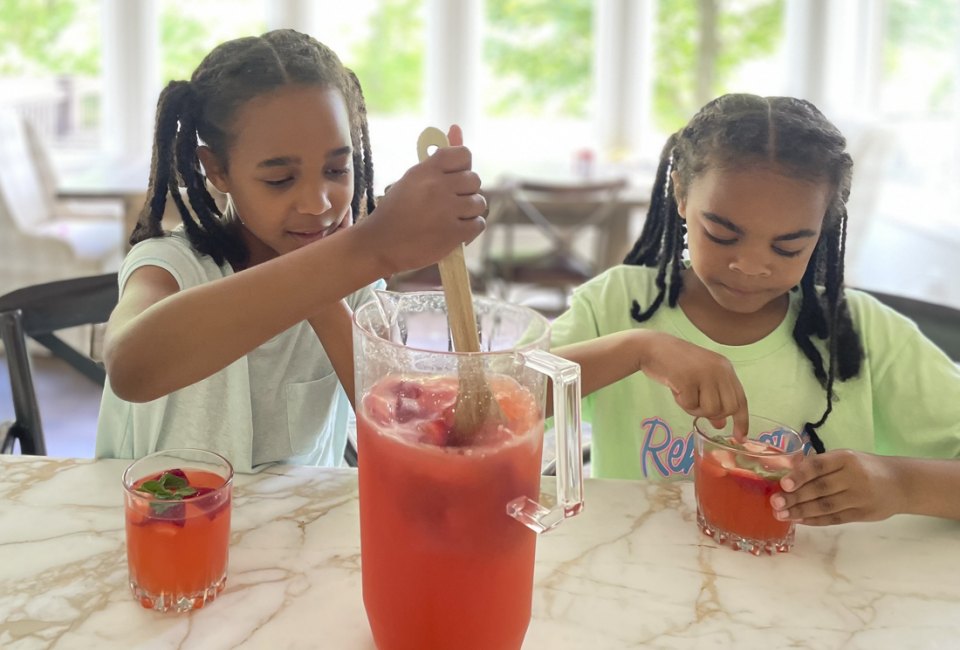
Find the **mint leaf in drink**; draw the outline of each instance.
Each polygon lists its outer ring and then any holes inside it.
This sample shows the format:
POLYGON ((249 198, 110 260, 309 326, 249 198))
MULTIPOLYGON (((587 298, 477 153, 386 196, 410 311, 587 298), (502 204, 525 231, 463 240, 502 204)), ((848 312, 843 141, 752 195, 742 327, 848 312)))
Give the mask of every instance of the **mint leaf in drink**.
POLYGON ((173 469, 162 473, 157 477, 146 481, 135 489, 150 495, 157 500, 150 504, 151 511, 154 516, 166 519, 171 519, 177 525, 184 525, 185 510, 182 500, 197 494, 197 489, 189 485, 185 473, 179 469, 173 469))

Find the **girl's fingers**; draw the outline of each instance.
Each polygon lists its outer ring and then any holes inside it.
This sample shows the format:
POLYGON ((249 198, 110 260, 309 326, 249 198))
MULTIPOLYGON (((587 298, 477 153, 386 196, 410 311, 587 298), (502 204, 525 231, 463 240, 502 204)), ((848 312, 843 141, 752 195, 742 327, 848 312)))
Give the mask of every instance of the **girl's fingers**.
POLYGON ((463 146, 463 136, 461 127, 455 124, 450 127, 448 134, 448 139, 450 146, 463 146))
POLYGON ((780 482, 781 488, 786 492, 796 492, 809 483, 827 474, 831 474, 843 468, 844 464, 844 458, 842 454, 827 452, 807 457, 785 477, 780 482))
POLYGON ((857 521, 862 521, 866 518, 862 510, 855 508, 848 508, 828 515, 809 517, 796 522, 801 524, 812 526, 827 526, 852 522, 857 521))

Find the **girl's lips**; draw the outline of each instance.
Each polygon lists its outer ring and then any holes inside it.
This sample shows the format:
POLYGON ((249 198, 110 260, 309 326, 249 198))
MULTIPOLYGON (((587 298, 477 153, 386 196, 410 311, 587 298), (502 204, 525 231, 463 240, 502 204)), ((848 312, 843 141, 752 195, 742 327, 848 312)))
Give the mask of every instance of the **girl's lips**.
POLYGON ((304 242, 312 242, 321 239, 327 235, 327 230, 320 230, 322 231, 308 232, 304 232, 288 231, 289 234, 295 238, 304 242))
POLYGON ((753 296, 762 292, 755 290, 746 291, 748 290, 742 290, 729 286, 730 285, 721 284, 721 286, 730 293, 739 296, 744 297, 753 296))

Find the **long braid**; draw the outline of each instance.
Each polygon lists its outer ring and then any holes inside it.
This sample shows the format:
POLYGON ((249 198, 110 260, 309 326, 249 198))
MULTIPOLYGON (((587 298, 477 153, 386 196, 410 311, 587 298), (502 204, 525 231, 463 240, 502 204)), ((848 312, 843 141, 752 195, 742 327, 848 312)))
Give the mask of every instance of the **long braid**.
POLYGON ((137 223, 131 234, 129 242, 133 245, 148 238, 162 236, 163 232, 161 224, 171 177, 176 175, 173 169, 173 151, 179 117, 183 109, 184 99, 189 92, 189 83, 184 81, 172 81, 163 89, 158 98, 149 184, 145 203, 139 214, 137 223))
POLYGON ((635 321, 647 321, 662 305, 666 293, 668 306, 676 306, 682 287, 685 224, 680 217, 672 190, 671 171, 677 173, 679 190, 684 192, 694 179, 713 166, 727 169, 774 166, 795 177, 829 182, 834 190, 817 246, 800 281, 800 310, 792 333, 796 344, 809 360, 815 377, 827 393, 827 406, 819 419, 804 426, 814 450, 821 453, 826 448, 816 431, 832 413, 834 380, 844 381, 859 374, 863 359, 862 342, 852 323, 843 292, 847 221, 845 204, 850 192, 852 161, 845 151, 845 139, 814 105, 803 100, 779 97, 764 98, 751 95, 724 95, 705 105, 683 129, 671 137, 662 151, 644 230, 623 263, 659 268, 654 282, 658 293, 646 310, 634 300, 630 312, 635 321), (813 339, 825 341, 827 362, 813 339))
POLYGON ((208 54, 194 72, 190 81, 172 81, 162 92, 158 101, 155 138, 147 200, 131 238, 131 244, 163 235, 161 221, 168 194, 177 207, 187 235, 196 251, 211 257, 219 265, 229 262, 235 269, 245 267, 250 254, 241 235, 231 222, 235 216, 229 209, 224 216, 209 192, 197 152, 200 141, 206 145, 224 168, 228 168, 227 154, 235 136, 232 129, 237 111, 250 100, 290 84, 319 86, 340 90, 351 118, 351 134, 355 180, 352 205, 354 220, 373 211, 375 204, 372 157, 365 105, 359 82, 343 65, 334 52, 311 37, 293 30, 275 30, 258 37, 245 37, 223 43, 208 54), (181 185, 185 188, 189 206, 180 193, 181 185))
POLYGON ((682 253, 684 229, 671 217, 677 210, 672 188, 671 176, 674 144, 676 140, 676 135, 670 137, 662 151, 647 217, 641 235, 625 259, 625 263, 659 268, 656 278, 657 294, 652 304, 645 310, 634 299, 630 315, 639 323, 649 319, 661 305, 667 293, 667 268, 671 267, 671 283, 668 303, 675 307, 680 288, 678 251, 682 253))
POLYGON ((370 214, 376 207, 373 164, 366 105, 360 82, 352 70, 346 70, 353 84, 357 107, 360 147, 354 155, 355 173, 355 195, 353 201, 353 220, 359 219, 364 214, 370 214), (361 212, 361 199, 364 195, 366 200, 365 210, 361 212))

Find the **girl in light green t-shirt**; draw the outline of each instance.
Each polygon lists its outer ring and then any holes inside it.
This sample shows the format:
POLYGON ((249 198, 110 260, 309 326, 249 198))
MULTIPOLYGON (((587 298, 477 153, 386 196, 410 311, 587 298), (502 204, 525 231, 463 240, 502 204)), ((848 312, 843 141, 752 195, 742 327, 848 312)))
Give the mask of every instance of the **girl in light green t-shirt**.
POLYGON ((782 492, 771 497, 777 516, 813 525, 882 519, 899 512, 960 518, 960 438, 960 370, 909 322, 865 294, 843 288, 843 260, 853 162, 840 132, 809 102, 793 98, 727 94, 708 103, 664 146, 644 230, 624 262, 577 289, 570 308, 553 324, 554 351, 581 364, 586 415, 593 421, 593 470, 598 476, 671 479, 689 473, 691 415, 719 421, 732 416, 737 433, 745 432, 749 409, 802 429, 816 453, 781 480, 782 492))

